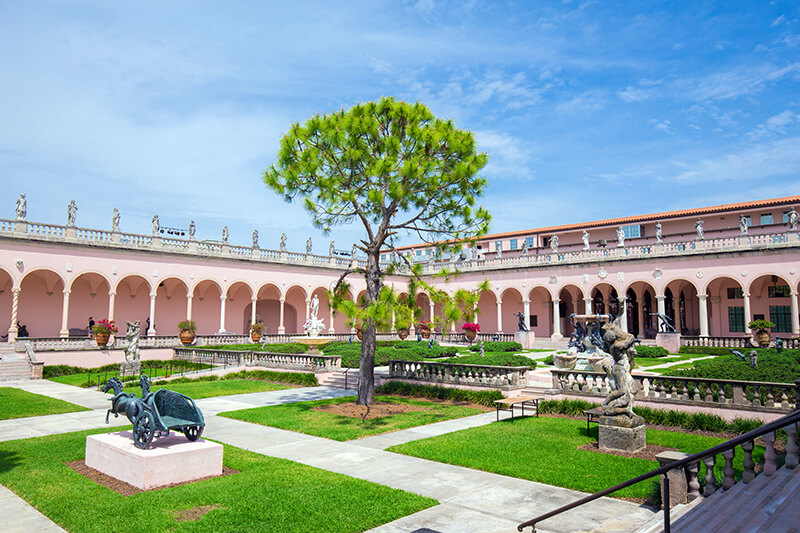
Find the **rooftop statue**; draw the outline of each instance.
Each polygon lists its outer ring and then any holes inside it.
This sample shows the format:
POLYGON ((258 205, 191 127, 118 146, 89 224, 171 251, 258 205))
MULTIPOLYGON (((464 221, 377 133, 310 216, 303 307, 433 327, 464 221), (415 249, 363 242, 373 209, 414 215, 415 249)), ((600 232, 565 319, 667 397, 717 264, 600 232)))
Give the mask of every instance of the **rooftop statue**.
POLYGON ((195 224, 193 220, 191 220, 190 223, 188 230, 189 230, 189 234, 190 238, 194 238, 196 230, 196 228, 195 224))
POLYGON ((285 233, 281 233, 279 249, 282 252, 286 252, 286 243, 287 237, 285 233))
POLYGON ((582 239, 584 246, 583 250, 589 250, 590 248, 590 234, 585 230, 583 230, 582 239))
POLYGON ((800 216, 793 205, 787 214, 787 223, 791 231, 797 231, 798 222, 800 222, 800 216))
POLYGON ((625 234, 623 229, 620 225, 616 231, 616 233, 618 242, 617 246, 620 247, 624 247, 625 245, 625 234))
POLYGON ((67 226, 73 227, 75 226, 76 218, 77 206, 74 200, 71 200, 68 206, 67 226))
POLYGON ((119 231, 120 227, 119 229, 120 214, 117 208, 113 208, 112 223, 112 231, 119 231))
POLYGON ((25 220, 27 211, 26 206, 26 194, 22 192, 16 202, 15 213, 17 220, 25 220))
POLYGON ((744 236, 749 234, 748 233, 748 223, 747 216, 743 214, 739 216, 739 225, 740 235, 744 236))
POLYGON ((655 230, 656 242, 658 243, 662 243, 663 241, 662 229, 662 225, 660 221, 657 221, 655 225, 655 230))
POLYGON ((158 235, 159 233, 160 225, 158 216, 157 214, 153 216, 152 221, 152 234, 154 235, 158 235))
POLYGON ((524 256, 528 256, 529 252, 528 242, 527 239, 524 239, 523 242, 522 251, 522 255, 524 256))
POLYGON ((333 239, 330 243, 329 248, 329 256, 332 257, 335 255, 335 243, 333 239))
POLYGON ((702 219, 698 218, 694 225, 696 232, 697 237, 695 238, 698 240, 703 240, 704 238, 704 223, 702 219))
POLYGON ((553 235, 550 239, 550 246, 553 253, 556 253, 558 248, 559 243, 559 239, 558 235, 553 235))
POLYGON ((312 252, 312 240, 310 236, 307 240, 306 245, 306 254, 311 254, 312 252))
POLYGON ((255 250, 259 248, 258 240, 259 236, 258 231, 257 229, 254 229, 252 236, 252 246, 255 250))
POLYGON ((222 241, 224 242, 228 242, 229 235, 229 231, 227 226, 224 226, 222 230, 222 241))

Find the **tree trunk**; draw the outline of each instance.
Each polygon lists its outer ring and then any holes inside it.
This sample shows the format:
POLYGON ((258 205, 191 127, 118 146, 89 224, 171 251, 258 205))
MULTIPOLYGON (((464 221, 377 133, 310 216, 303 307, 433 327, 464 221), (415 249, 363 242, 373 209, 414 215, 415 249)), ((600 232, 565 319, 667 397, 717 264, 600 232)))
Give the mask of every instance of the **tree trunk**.
MULTIPOLYGON (((375 388, 374 377, 374 359, 376 344, 376 326, 372 320, 368 319, 363 323, 363 335, 361 352, 357 402, 358 405, 374 405, 374 392, 375 388)), ((368 252, 365 276, 367 288, 366 293, 367 305, 377 300, 381 285, 380 272, 378 267, 379 255, 379 246, 368 252)))

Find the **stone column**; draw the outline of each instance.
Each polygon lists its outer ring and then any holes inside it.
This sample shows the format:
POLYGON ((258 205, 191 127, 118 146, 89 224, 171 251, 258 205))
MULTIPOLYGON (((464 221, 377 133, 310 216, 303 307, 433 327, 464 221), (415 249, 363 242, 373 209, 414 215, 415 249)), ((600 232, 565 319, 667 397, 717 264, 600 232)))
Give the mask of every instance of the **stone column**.
POLYGON ((675 319, 674 326, 677 332, 681 332, 681 328, 680 305, 680 291, 677 295, 673 294, 673 310, 675 319))
POLYGON ((800 334, 800 318, 798 315, 798 292, 792 290, 791 295, 791 320, 792 334, 796 335, 800 334))
POLYGON ((311 299, 310 297, 305 299, 305 320, 308 321, 310 317, 310 309, 311 299))
POLYGON ((334 320, 334 311, 331 305, 330 300, 328 300, 329 310, 329 326, 328 331, 331 335, 335 333, 334 320))
POLYGON ((150 313, 149 317, 150 321, 150 326, 147 332, 147 336, 155 336, 156 332, 154 325, 155 323, 155 306, 157 293, 150 293, 150 313))
POLYGON ((656 295, 657 305, 657 313, 661 314, 662 315, 666 315, 665 295, 656 295))
POLYGON ((531 303, 529 299, 525 299, 524 301, 523 299, 523 304, 524 322, 527 328, 530 330, 531 325, 530 324, 530 303, 531 303))
POLYGON ((744 318, 745 332, 749 335, 753 334, 751 330, 748 326, 749 322, 752 320, 751 315, 751 307, 750 296, 748 293, 744 293, 743 296, 744 318))
POLYGON ((257 298, 255 297, 251 297, 251 324, 252 324, 256 323, 257 317, 257 298))
POLYGON ((646 326, 644 312, 644 305, 643 307, 644 300, 643 295, 637 295, 637 311, 639 327, 639 331, 638 334, 640 338, 645 338, 644 331, 646 326))
POLYGON ((593 314, 592 306, 593 300, 592 302, 592 298, 585 298, 583 299, 585 306, 585 314, 593 314))
POLYGON ((224 294, 220 296, 220 328, 218 333, 222 334, 226 332, 225 317, 226 319, 226 306, 227 296, 228 295, 224 294))
POLYGON ((109 321, 113 321, 114 320, 115 300, 116 293, 112 291, 110 292, 109 293, 109 303, 107 316, 109 321))
POLYGON ((280 306, 279 323, 278 334, 285 334, 284 317, 285 301, 285 297, 280 297, 280 306))
POLYGON ((502 333, 502 300, 498 299, 496 303, 497 305, 497 328, 496 332, 498 333, 502 333))
POLYGON ((8 342, 13 343, 16 338, 18 331, 17 325, 18 319, 18 310, 19 296, 21 289, 19 288, 13 288, 12 291, 11 322, 8 332, 8 342))
POLYGON ((62 319, 60 334, 60 337, 65 338, 69 336, 68 323, 69 305, 69 301, 70 291, 66 289, 63 292, 62 319))
POLYGON ((563 338, 561 331, 560 317, 559 308, 560 299, 554 298, 552 302, 553 308, 553 333, 551 338, 554 340, 558 340, 563 338))
POLYGON ((708 337, 709 335, 708 319, 707 298, 707 294, 699 294, 697 295, 699 302, 699 309, 700 331, 700 337, 708 337))
POLYGON ((620 309, 621 313, 621 328, 624 332, 628 333, 627 320, 627 297, 618 297, 618 305, 620 309))
POLYGON ((433 301, 429 299, 429 313, 430 321, 432 322, 434 321, 435 311, 435 305, 433 301))
POLYGON ((193 295, 191 294, 187 294, 187 304, 186 319, 188 320, 192 320, 193 302, 193 295))

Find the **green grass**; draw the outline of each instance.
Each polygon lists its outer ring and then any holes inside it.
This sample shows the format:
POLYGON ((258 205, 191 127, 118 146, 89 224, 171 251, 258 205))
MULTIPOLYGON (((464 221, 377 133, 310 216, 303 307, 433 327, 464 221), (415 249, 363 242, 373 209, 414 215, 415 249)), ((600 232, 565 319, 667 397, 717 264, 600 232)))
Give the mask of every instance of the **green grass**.
MULTIPOLYGON (((195 399, 199 399, 220 396, 289 389, 291 387, 287 385, 263 381, 244 379, 236 379, 232 380, 206 381, 199 381, 183 383, 172 383, 168 382, 162 385, 151 385, 151 392, 164 388, 180 393, 195 399)), ((141 396, 140 389, 137 385, 137 387, 126 387, 125 391, 131 391, 141 396)))
POLYGON ((219 415, 249 422, 336 440, 343 441, 399 430, 481 413, 479 409, 400 397, 384 396, 376 396, 376 401, 423 406, 430 409, 365 420, 312 410, 316 406, 340 403, 355 402, 355 396, 325 400, 287 404, 226 412, 219 415))
MULTIPOLYGON (((118 364, 114 371, 100 372, 79 373, 48 378, 51 381, 81 387, 87 387, 87 383, 91 383, 92 386, 100 385, 104 384, 107 380, 115 376, 119 377, 119 369, 118 364)), ((181 370, 176 370, 170 373, 164 368, 152 369, 153 380, 157 377, 162 377, 174 374, 179 374, 181 370)), ((151 373, 150 369, 143 369, 143 373, 146 373, 150 377, 151 373)))
MULTIPOLYGON (((587 434, 585 421, 565 418, 553 418, 541 416, 501 422, 389 447, 389 451, 500 474, 593 493, 612 486, 657 468, 658 462, 641 459, 621 457, 577 448, 596 440, 596 425, 591 430, 591 436, 587 434)), ((647 444, 676 448, 687 453, 697 453, 725 441, 722 439, 676 432, 647 429, 647 444)), ((657 491, 657 480, 643 482, 614 493, 616 497, 649 498, 657 491)), ((734 467, 740 476, 742 468, 742 453, 734 459, 734 467)), ((715 472, 720 480, 724 463, 720 454, 715 472)), ((763 456, 763 448, 757 447, 753 457, 760 460, 763 456)), ((701 480, 705 471, 701 466, 701 480)))
POLYGON ((663 357, 653 358, 642 357, 637 355, 635 358, 635 366, 640 367, 646 367, 681 361, 685 361, 699 357, 704 357, 706 356, 688 355, 672 355, 663 357))
POLYGON ((90 409, 64 401, 10 387, 0 387, 0 420, 74 412, 91 410, 90 409))
POLYGON ((649 371, 655 373, 664 375, 665 374, 669 375, 672 371, 678 370, 689 369, 694 369, 694 362, 687 362, 665 368, 656 369, 648 370, 649 371))
POLYGON ((0 482, 71 533, 105 533, 109 531, 122 531, 155 533, 268 531, 273 532, 360 532, 435 505, 436 500, 281 459, 267 457, 229 446, 224 450, 224 464, 240 473, 124 497, 72 471, 64 463, 84 458, 86 435, 104 431, 88 431, 0 443, 0 482), (172 513, 176 511, 211 505, 218 506, 198 520, 179 522, 172 513))

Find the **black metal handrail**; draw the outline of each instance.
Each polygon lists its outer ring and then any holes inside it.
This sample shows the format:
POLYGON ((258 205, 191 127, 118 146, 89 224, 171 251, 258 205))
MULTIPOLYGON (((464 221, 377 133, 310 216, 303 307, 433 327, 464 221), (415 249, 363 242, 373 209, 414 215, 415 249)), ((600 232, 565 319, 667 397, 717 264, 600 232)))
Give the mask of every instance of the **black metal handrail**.
MULTIPOLYGON (((522 523, 517 526, 517 530, 521 532, 526 527, 532 527, 532 533, 536 532, 536 523, 547 519, 612 493, 653 477, 664 474, 672 470, 685 467, 698 462, 708 457, 714 457, 718 454, 755 439, 761 436, 800 421, 800 410, 797 410, 781 418, 709 449, 668 464, 659 468, 593 494, 522 523)), ((669 479, 665 474, 664 481, 664 533, 670 533, 669 479)), ((797 384, 800 388, 800 380, 797 384)))

